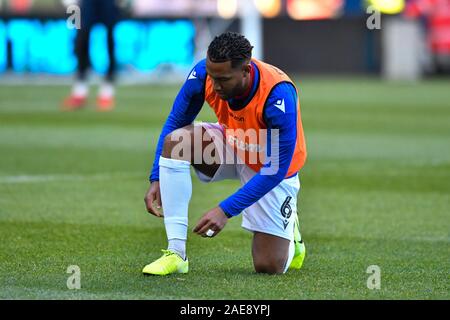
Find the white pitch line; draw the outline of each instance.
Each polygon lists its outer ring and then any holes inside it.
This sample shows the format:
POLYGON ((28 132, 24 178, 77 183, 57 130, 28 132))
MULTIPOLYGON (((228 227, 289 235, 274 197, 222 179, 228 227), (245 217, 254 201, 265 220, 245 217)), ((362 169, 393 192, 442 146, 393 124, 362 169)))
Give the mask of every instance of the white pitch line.
POLYGON ((140 176, 145 177, 145 173, 130 172, 128 173, 125 172, 121 173, 116 172, 114 173, 105 173, 88 175, 88 174, 83 175, 63 174, 41 175, 26 175, 4 176, 0 176, 0 184, 7 184, 30 183, 41 182, 64 181, 79 181, 102 180, 107 180, 113 178, 117 178, 122 177, 126 178, 131 177, 138 177, 140 176))

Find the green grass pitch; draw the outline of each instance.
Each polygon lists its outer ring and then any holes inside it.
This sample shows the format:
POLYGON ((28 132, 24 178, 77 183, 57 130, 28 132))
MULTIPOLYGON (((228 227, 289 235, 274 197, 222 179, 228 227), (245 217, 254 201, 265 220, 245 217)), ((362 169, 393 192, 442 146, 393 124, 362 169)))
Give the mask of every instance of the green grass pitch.
MULTIPOLYGON (((179 86, 122 86, 118 88, 118 107, 112 113, 97 113, 91 108, 73 113, 61 113, 57 106, 69 89, 63 86, 0 86, 0 298, 5 299, 450 299, 450 240, 450 90, 447 81, 433 81, 413 84, 387 83, 365 79, 330 79, 309 78, 298 81, 301 92, 302 114, 309 156, 301 177, 302 188, 299 198, 300 223, 307 248, 307 256, 302 270, 279 276, 254 274, 251 257, 251 234, 240 227, 241 217, 232 218, 220 235, 212 239, 205 239, 190 233, 188 242, 189 274, 164 277, 146 277, 141 274, 142 267, 159 256, 166 243, 163 221, 145 212, 143 199, 159 133, 179 86), (78 265, 81 271, 81 290, 69 290, 66 285, 69 265, 78 265), (381 268, 381 289, 368 290, 366 270, 372 264, 381 268)), ((202 214, 234 191, 239 183, 232 181, 207 185, 193 177, 194 194, 190 204, 189 229, 193 228, 202 214)), ((215 119, 206 104, 199 118, 206 121, 215 119)))

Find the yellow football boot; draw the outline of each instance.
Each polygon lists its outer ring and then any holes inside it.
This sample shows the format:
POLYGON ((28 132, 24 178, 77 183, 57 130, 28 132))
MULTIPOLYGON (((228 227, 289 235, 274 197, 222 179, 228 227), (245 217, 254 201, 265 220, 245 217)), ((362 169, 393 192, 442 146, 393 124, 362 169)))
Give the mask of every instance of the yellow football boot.
POLYGON ((159 275, 163 276, 175 273, 187 273, 189 268, 188 259, 184 260, 177 254, 170 250, 162 250, 163 256, 151 263, 147 265, 143 268, 142 272, 147 275, 159 275))
POLYGON ((289 267, 289 269, 299 269, 302 267, 304 259, 305 259, 306 251, 305 245, 301 237, 299 226, 298 215, 295 216, 294 227, 294 240, 295 250, 293 259, 289 267))

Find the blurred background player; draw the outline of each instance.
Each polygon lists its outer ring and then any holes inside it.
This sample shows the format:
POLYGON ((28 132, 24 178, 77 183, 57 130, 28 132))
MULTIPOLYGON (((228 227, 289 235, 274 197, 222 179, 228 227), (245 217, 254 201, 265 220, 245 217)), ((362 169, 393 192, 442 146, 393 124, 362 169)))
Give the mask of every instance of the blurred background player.
POLYGON ((114 86, 116 71, 115 45, 113 33, 114 27, 119 20, 120 10, 119 2, 114 0, 82 0, 78 1, 65 1, 67 5, 70 2, 79 4, 81 11, 81 27, 78 31, 75 40, 75 52, 78 62, 76 80, 72 88, 70 96, 63 101, 63 110, 73 110, 85 107, 89 92, 89 87, 87 79, 87 73, 90 65, 89 58, 89 37, 93 26, 98 23, 103 24, 107 30, 107 45, 109 61, 108 68, 103 81, 100 85, 97 96, 97 110, 102 111, 109 111, 114 107, 115 99, 115 90, 114 86))
POLYGON ((450 0, 412 0, 408 2, 406 9, 405 15, 410 18, 423 18, 425 21, 427 40, 427 44, 431 54, 433 62, 433 71, 438 74, 450 73, 450 0))

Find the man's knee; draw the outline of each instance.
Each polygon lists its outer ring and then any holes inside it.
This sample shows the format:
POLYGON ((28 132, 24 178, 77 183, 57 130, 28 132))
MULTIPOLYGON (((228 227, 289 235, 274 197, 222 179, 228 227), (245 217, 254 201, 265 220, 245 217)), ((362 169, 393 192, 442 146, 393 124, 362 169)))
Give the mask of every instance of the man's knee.
POLYGON ((285 267, 285 263, 284 259, 273 259, 269 260, 264 260, 254 261, 254 266, 255 270, 257 273, 278 274, 283 274, 284 272, 285 267))
POLYGON ((165 158, 175 159, 179 160, 183 160, 191 162, 192 158, 193 136, 193 126, 187 126, 176 130, 166 136, 163 143, 163 147, 162 156, 165 158))

